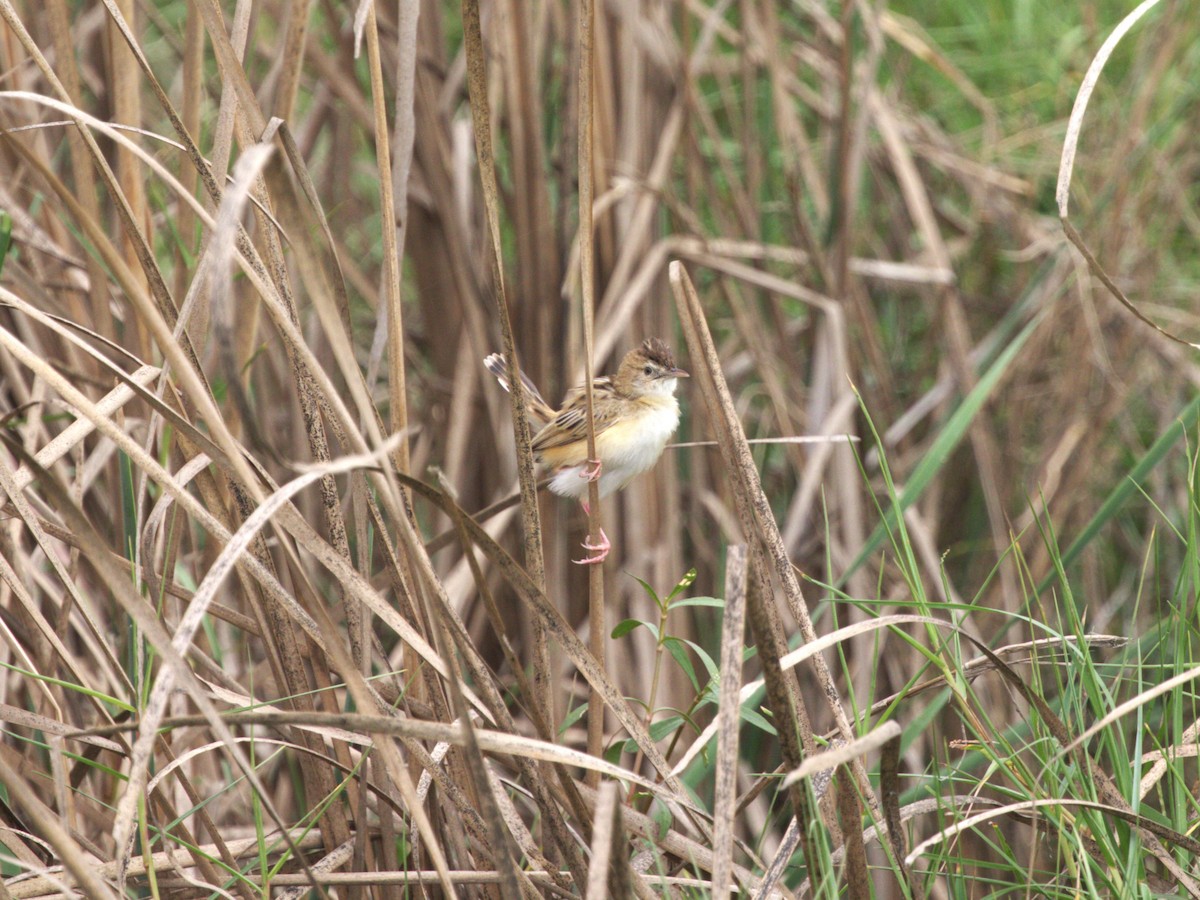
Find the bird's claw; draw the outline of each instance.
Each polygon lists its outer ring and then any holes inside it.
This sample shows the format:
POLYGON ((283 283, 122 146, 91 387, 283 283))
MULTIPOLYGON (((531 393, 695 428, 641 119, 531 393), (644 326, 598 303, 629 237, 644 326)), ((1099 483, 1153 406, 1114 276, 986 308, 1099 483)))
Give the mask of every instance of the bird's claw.
POLYGON ((601 530, 599 542, 594 544, 587 540, 583 541, 581 545, 585 550, 594 551, 595 555, 579 560, 573 560, 574 564, 585 565, 595 565, 603 562, 607 557, 611 549, 611 543, 602 528, 601 530))
POLYGON ((595 481, 601 476, 602 466, 601 460, 597 459, 588 459, 586 465, 581 468, 578 476, 590 482, 595 481))

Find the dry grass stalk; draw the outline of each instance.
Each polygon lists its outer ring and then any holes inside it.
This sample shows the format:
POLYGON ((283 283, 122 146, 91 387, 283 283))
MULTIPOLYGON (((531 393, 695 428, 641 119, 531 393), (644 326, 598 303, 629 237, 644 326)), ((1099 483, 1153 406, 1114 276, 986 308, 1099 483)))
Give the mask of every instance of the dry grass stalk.
POLYGON ((715 896, 727 896, 732 886, 733 848, 737 792, 737 770, 740 711, 739 685, 741 681, 743 634, 745 627, 746 584, 747 578, 745 545, 734 545, 729 548, 720 662, 722 675, 717 720, 717 756, 713 797, 714 824, 713 847, 716 863, 712 876, 712 889, 715 896))
MULTIPOLYGON (((591 0, 582 0, 578 8, 578 60, 577 105, 578 114, 579 230, 580 291, 582 318, 585 403, 587 419, 587 446, 589 459, 597 459, 593 383, 595 376, 593 365, 594 352, 595 268, 593 205, 594 131, 595 122, 593 89, 595 60, 593 50, 594 9, 591 0)), ((589 646, 594 657, 604 665, 608 636, 604 598, 604 571, 600 565, 588 567, 588 600, 589 646)), ((602 753, 605 735, 604 705, 599 695, 593 693, 589 699, 587 722, 589 752, 596 756, 602 753)), ((588 486, 588 543, 598 545, 604 535, 598 480, 593 479, 588 486)), ((595 775, 589 775, 589 786, 597 788, 599 781, 595 775)))
MULTIPOLYGON (((1024 725, 991 658, 931 674, 899 632, 947 658, 929 616, 887 616, 887 605, 910 603, 914 586, 869 539, 887 486, 877 451, 859 468, 845 447, 754 440, 863 431, 853 382, 883 432, 885 458, 905 491, 966 393, 1017 338, 1028 340, 920 496, 906 511, 917 570, 943 600, 1012 611, 1020 579, 988 579, 998 551, 1015 542, 1036 585, 1056 566, 1030 526, 1050 516, 1062 536, 1090 522, 1096 500, 1176 417, 1200 373, 1092 296, 1094 280, 1130 299, 1172 335, 1196 324, 1174 305, 1195 273, 1171 251, 1200 234, 1184 185, 1196 181, 1189 131, 1165 129, 1156 101, 1190 32, 1147 18, 1144 37, 1122 28, 1123 50, 1143 59, 1125 127, 1109 124, 1103 83, 1089 76, 1097 152, 1078 152, 1083 105, 1069 129, 1058 210, 1079 257, 1035 205, 1061 136, 1053 116, 1018 131, 991 84, 940 43, 947 31, 888 12, 721 0, 632 8, 465 2, 462 41, 455 9, 431 1, 365 6, 355 21, 329 3, 31 4, 0 0, 5 80, 0 98, 0 205, 12 218, 13 251, 0 219, 0 414, 13 445, 0 454, 7 523, 0 542, 0 715, 8 730, 0 756, 10 800, 37 838, 2 832, 17 864, 46 875, 5 879, 10 896, 47 896, 69 882, 97 897, 128 887, 184 895, 201 883, 240 897, 321 885, 401 897, 404 876, 448 894, 685 890, 777 887, 795 839, 772 805, 779 746, 736 720, 764 676, 790 767, 825 733, 845 739, 882 715, 917 716, 947 684, 975 690, 906 746, 903 770, 917 778, 960 722, 1024 725), (539 508, 520 387, 506 406, 478 362, 500 348, 554 397, 645 336, 678 334, 666 292, 673 259, 696 267, 680 310, 705 399, 686 397, 682 443, 715 430, 724 448, 681 447, 604 510, 617 551, 589 583, 567 563, 582 526, 558 503, 539 508), (702 685, 672 669, 655 710, 638 708, 662 649, 644 628, 612 641, 606 622, 646 618, 647 596, 626 571, 658 590, 695 566, 697 593, 721 593, 728 543, 750 541, 747 607, 763 656, 738 677, 738 590, 726 591, 723 674, 715 721, 702 685), (596 777, 638 785, 634 802, 596 799, 596 777), (706 815, 685 787, 719 729, 715 761, 698 781, 706 815), (500 503, 517 485, 522 514, 467 515, 500 503), (928 71, 939 72, 942 105, 925 103, 928 71), (586 743, 567 714, 591 705, 586 743), (792 561, 823 588, 802 591, 792 561), (686 724, 656 741, 675 709, 686 724), (629 865, 636 846, 652 868, 629 865)), ((822 813, 841 842, 831 866, 860 853, 855 822, 884 815, 895 865, 904 873, 900 826, 928 837, 935 811, 895 799, 901 761, 891 757, 875 803, 857 756, 822 813)), ((1122 621, 1138 581, 1111 560, 1154 520, 1131 512, 1118 539, 1076 561, 1097 618, 1132 634, 1154 614, 1122 621)), ((671 611, 668 631, 691 664, 718 644, 706 610, 671 611)), ((1142 483, 1159 509, 1188 508, 1187 480, 1163 465, 1142 483)), ((1170 872, 1166 846, 1193 847, 1104 797, 1170 872)), ((1044 837, 1023 806, 997 813, 1032 851, 1044 837)), ((1001 637, 1041 672, 1042 634, 1001 637)))

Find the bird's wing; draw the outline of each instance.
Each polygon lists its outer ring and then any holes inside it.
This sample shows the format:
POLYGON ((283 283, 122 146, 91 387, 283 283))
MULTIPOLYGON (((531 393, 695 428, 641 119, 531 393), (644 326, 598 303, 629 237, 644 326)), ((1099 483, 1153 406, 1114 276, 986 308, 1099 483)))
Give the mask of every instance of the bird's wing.
MULTIPOLYGON (((537 452, 564 446, 587 439, 587 427, 586 393, 581 386, 571 389, 565 398, 563 408, 532 440, 532 449, 537 452)), ((611 378, 606 376, 595 379, 593 383, 595 429, 597 435, 613 425, 619 412, 616 395, 611 378)))

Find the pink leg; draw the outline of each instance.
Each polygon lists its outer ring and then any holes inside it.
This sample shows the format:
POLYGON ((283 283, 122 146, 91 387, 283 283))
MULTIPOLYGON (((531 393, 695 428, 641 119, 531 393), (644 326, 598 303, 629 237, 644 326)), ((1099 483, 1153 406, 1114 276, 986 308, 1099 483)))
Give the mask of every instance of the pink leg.
POLYGON ((611 549, 611 544, 603 529, 600 529, 600 543, 594 544, 587 540, 582 542, 582 546, 585 550, 596 551, 595 556, 590 556, 580 560, 573 560, 576 564, 583 565, 593 565, 601 563, 605 560, 611 549))
POLYGON ((602 464, 599 459, 589 459, 586 464, 579 472, 579 477, 589 481, 595 481, 601 476, 602 464))

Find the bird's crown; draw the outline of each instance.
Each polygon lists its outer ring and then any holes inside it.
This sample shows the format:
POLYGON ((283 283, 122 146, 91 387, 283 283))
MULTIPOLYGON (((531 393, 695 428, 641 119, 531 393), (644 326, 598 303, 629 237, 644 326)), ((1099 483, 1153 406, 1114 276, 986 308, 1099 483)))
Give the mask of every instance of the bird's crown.
POLYGON ((674 357, 670 348, 661 338, 654 337, 643 340, 642 349, 646 357, 651 361, 668 370, 676 368, 674 357))

